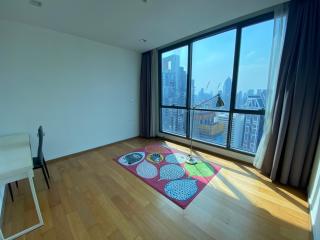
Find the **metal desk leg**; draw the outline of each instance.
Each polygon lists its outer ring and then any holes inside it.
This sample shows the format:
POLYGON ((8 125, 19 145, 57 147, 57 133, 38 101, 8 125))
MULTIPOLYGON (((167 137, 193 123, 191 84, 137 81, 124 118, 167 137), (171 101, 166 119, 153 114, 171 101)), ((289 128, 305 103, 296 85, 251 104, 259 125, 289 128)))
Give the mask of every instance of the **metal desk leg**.
POLYGON ((31 189, 32 194, 34 202, 38 217, 40 226, 42 226, 44 223, 41 212, 38 200, 36 193, 35 187, 34 186, 33 177, 29 176, 29 182, 31 189))
POLYGON ((39 227, 40 227, 44 224, 39 205, 38 199, 36 193, 32 176, 29 176, 28 178, 34 202, 38 217, 39 221, 39 223, 26 229, 11 236, 6 238, 3 237, 2 230, 0 230, 0 240, 4 239, 5 240, 12 240, 17 238, 25 234, 34 230, 39 227))

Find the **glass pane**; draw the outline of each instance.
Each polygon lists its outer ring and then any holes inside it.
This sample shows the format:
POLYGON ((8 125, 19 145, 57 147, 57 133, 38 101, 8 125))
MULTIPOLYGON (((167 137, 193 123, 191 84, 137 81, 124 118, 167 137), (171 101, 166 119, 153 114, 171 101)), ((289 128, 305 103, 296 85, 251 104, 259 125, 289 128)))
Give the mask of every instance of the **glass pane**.
POLYGON ((236 30, 232 30, 227 32, 226 32, 200 40, 193 43, 192 56, 192 94, 191 98, 192 102, 192 106, 199 105, 197 109, 217 109, 216 104, 217 99, 215 98, 206 103, 202 103, 219 93, 220 93, 225 106, 218 108, 228 110, 230 107, 231 90, 233 69, 235 45, 236 34, 236 30))
POLYGON ((241 46, 240 52, 239 67, 236 100, 236 108, 241 109, 245 109, 256 110, 265 108, 269 67, 273 34, 273 20, 269 20, 264 22, 249 26, 242 29, 241 46))
POLYGON ((163 108, 162 108, 162 131, 178 135, 186 136, 186 110, 184 109, 163 108))
POLYGON ((187 84, 187 76, 188 54, 188 47, 186 46, 184 47, 178 48, 174 50, 162 53, 162 105, 169 106, 186 106, 187 84))
MULTIPOLYGON (((208 111, 194 111, 194 117, 193 134, 192 132, 193 139, 201 140, 202 141, 212 143, 218 145, 226 146, 228 127, 229 113, 225 113, 208 111)), ((191 115, 192 118, 192 112, 191 115)), ((191 122, 192 124, 192 119, 191 122)))
POLYGON ((231 144, 231 148, 243 151, 252 153, 256 153, 258 145, 259 145, 263 131, 264 120, 264 116, 260 115, 240 114, 234 113, 232 119, 232 123, 231 144))

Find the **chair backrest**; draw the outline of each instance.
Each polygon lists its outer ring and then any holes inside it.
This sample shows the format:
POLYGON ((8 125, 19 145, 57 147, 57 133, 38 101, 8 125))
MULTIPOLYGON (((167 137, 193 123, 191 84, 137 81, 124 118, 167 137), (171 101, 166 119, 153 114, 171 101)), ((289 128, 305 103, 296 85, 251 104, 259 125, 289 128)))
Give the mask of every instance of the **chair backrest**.
POLYGON ((43 163, 44 159, 43 150, 42 151, 43 142, 43 138, 44 134, 42 126, 41 125, 38 129, 38 136, 39 140, 38 151, 38 158, 41 163, 43 163))

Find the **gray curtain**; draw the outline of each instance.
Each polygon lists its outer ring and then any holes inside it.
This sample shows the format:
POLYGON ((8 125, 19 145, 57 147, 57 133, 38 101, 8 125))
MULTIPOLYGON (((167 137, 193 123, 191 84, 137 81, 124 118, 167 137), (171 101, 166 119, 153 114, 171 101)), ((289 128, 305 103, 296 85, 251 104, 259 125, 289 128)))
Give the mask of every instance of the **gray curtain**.
POLYGON ((289 4, 289 12, 285 39, 282 56, 277 87, 275 105, 273 116, 273 122, 270 139, 268 144, 262 166, 262 171, 268 175, 273 180, 278 180, 282 183, 297 187, 306 188, 308 182, 319 136, 320 116, 320 9, 320 0, 292 0, 289 4))
POLYGON ((141 68, 140 79, 140 136, 143 137, 147 137, 147 138, 151 137, 151 109, 152 105, 151 100, 151 90, 152 92, 151 86, 152 64, 152 51, 150 51, 142 54, 141 68))
POLYGON ((159 125, 159 96, 158 67, 158 52, 155 48, 152 52, 152 65, 151 70, 152 68, 151 79, 151 105, 152 103, 151 110, 151 127, 150 136, 152 137, 156 137, 158 133, 159 125))

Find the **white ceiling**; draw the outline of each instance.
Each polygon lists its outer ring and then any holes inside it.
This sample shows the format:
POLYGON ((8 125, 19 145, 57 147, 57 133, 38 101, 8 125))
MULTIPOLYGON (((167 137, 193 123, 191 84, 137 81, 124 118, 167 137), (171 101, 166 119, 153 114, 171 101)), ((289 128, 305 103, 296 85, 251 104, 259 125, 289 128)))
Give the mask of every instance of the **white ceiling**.
POLYGON ((286 1, 287 0, 148 0, 146 4, 141 0, 41 0, 42 4, 41 8, 30 5, 29 0, 0 0, 0 19, 12 20, 47 28, 58 31, 75 35, 100 42, 109 44, 134 50, 141 52, 164 45, 177 40, 239 17, 261 10, 286 1), (141 38, 147 39, 146 44, 139 41, 141 38))

